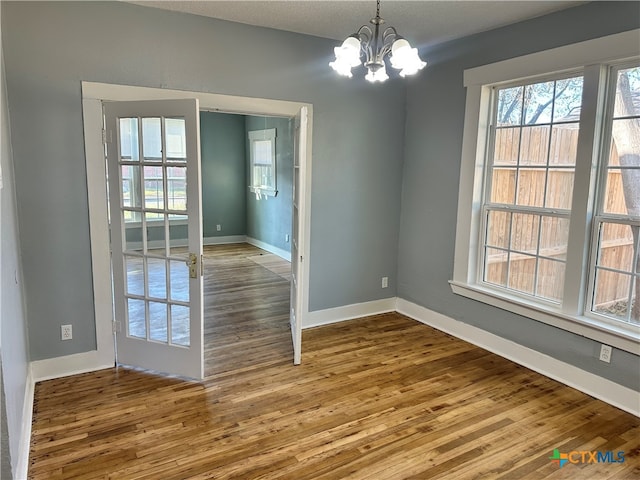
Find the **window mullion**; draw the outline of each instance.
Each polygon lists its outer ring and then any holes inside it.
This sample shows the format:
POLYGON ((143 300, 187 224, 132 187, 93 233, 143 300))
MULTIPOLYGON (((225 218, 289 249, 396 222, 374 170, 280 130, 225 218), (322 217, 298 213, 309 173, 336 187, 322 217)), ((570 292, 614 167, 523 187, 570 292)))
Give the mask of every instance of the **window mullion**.
POLYGON ((592 200, 597 174, 597 161, 600 150, 600 136, 604 107, 606 71, 601 65, 593 65, 584 68, 583 97, 580 118, 580 129, 578 141, 571 219, 568 240, 568 246, 562 311, 567 314, 580 315, 584 313, 584 305, 589 259, 589 249, 591 234, 591 221, 594 205, 592 200))

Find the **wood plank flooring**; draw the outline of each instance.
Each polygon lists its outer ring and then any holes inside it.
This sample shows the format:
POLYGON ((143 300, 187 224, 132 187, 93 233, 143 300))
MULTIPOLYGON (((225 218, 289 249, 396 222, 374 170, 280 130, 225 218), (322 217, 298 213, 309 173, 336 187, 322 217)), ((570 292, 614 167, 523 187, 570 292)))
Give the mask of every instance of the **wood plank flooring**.
POLYGON ((640 477, 640 419, 497 356, 394 313, 386 314, 303 331, 303 365, 293 366, 286 313, 277 313, 288 297, 288 283, 277 274, 255 271, 244 248, 230 246, 207 253, 207 262, 216 263, 219 273, 207 272, 207 378, 200 383, 122 367, 37 383, 29 473, 30 479, 376 479, 632 479, 640 477), (624 452, 624 463, 568 464, 560 468, 549 459, 555 448, 562 452, 581 451, 624 452), (231 271, 232 263, 246 263, 245 270, 231 271), (263 313, 252 318, 252 308, 263 313))
POLYGON ((231 370, 261 368, 265 365, 292 363, 293 353, 289 323, 290 281, 282 276, 289 262, 275 258, 257 247, 247 244, 205 246, 204 311, 205 376, 213 375, 231 370), (268 258, 266 266, 256 262, 256 257, 263 255, 268 258))

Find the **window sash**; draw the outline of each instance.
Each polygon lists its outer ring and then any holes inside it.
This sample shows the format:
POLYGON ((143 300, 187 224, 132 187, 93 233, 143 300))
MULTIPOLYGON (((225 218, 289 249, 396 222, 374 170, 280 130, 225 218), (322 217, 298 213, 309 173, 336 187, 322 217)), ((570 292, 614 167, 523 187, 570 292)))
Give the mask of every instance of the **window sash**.
MULTIPOLYGON (((607 247, 603 246, 603 230, 606 225, 626 225, 640 229, 640 217, 627 214, 607 212, 605 206, 608 185, 611 168, 611 150, 612 144, 615 101, 617 91, 618 73, 627 68, 640 66, 640 59, 629 62, 621 62, 610 64, 607 68, 605 107, 603 113, 602 134, 598 158, 599 162, 597 191, 595 197, 594 217, 591 232, 589 250, 588 287, 587 289, 585 311, 588 316, 612 322, 639 325, 631 319, 631 301, 633 297, 634 282, 640 282, 640 272, 634 271, 638 257, 640 238, 632 246, 631 271, 629 272, 602 264, 601 255, 607 247), (611 302, 625 301, 622 297, 616 298, 623 293, 625 278, 629 279, 628 291, 626 295, 627 306, 626 315, 616 315, 612 310, 598 309, 598 301, 604 301, 603 295, 599 291, 599 281, 601 273, 613 277, 619 277, 613 286, 608 287, 617 293, 611 302)), ((634 167, 626 167, 621 165, 612 168, 622 171, 634 167)), ((618 116, 614 119, 639 118, 636 116, 618 116)), ((636 298, 635 302, 640 302, 640 298, 636 298)))
POLYGON ((569 262, 570 238, 567 239, 567 251, 563 260, 564 268, 564 279, 561 290, 554 300, 537 294, 539 290, 543 290, 539 285, 540 259, 548 260, 544 256, 540 256, 542 222, 544 217, 554 217, 568 220, 571 226, 573 219, 572 209, 579 193, 575 189, 579 163, 583 163, 576 153, 575 164, 569 167, 553 165, 550 160, 553 127, 557 125, 576 124, 578 129, 578 145, 585 135, 582 130, 585 97, 584 90, 588 73, 586 69, 575 69, 561 74, 539 75, 528 79, 486 87, 491 95, 488 112, 488 124, 483 166, 484 182, 480 220, 479 238, 477 245, 475 282, 485 287, 520 297, 526 297, 554 309, 562 308, 568 295, 573 294, 567 291, 569 280, 575 281, 572 275, 568 275, 570 266, 569 262), (535 270, 533 274, 533 288, 530 292, 509 287, 510 278, 511 252, 517 255, 523 253, 507 247, 507 280, 505 285, 499 285, 487 281, 489 267, 486 261, 487 257, 488 215, 489 211, 502 211, 537 216, 536 253, 529 259, 535 261, 535 270), (522 101, 519 121, 509 125, 500 125, 497 117, 500 92, 521 86, 523 94, 528 86, 551 81, 555 82, 551 107, 550 121, 530 125, 525 122, 524 98, 522 101), (573 171, 573 187, 570 209, 531 205, 518 203, 518 183, 521 170, 541 171, 545 172, 542 196, 543 205, 547 203, 547 196, 550 180, 550 173, 564 169, 573 171), (573 77, 582 77, 583 91, 581 114, 578 121, 555 120, 554 116, 557 82, 573 77), (546 143, 545 162, 539 164, 521 163, 523 130, 536 127, 550 129, 546 143), (518 142, 515 163, 507 166, 501 164, 497 165, 495 157, 497 132, 508 128, 518 128, 518 142), (515 171, 513 203, 499 203, 491 201, 495 171, 510 169, 515 171))
POLYGON ((250 191, 255 192, 258 194, 275 195, 277 190, 276 163, 276 129, 257 130, 249 132, 250 152, 250 191))

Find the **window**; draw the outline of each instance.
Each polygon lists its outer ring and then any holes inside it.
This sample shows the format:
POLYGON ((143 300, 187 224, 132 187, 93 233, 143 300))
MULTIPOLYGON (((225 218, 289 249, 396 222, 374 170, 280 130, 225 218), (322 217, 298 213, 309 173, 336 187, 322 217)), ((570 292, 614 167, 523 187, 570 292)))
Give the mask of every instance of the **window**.
POLYGON ((254 192, 258 197, 262 195, 274 196, 277 194, 276 181, 276 129, 261 130, 249 132, 250 152, 250 160, 251 180, 250 191, 254 192))
POLYGON ((465 71, 467 98, 460 184, 454 275, 451 284, 454 292, 637 353, 640 345, 640 66, 638 43, 640 31, 636 30, 465 71))

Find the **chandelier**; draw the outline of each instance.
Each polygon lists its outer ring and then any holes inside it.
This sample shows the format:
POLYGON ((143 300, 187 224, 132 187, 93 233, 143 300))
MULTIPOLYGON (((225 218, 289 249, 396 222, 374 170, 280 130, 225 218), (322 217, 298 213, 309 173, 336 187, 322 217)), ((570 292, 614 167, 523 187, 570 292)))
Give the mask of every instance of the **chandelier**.
POLYGON ((412 48, 408 41, 398 34, 394 27, 386 27, 380 35, 381 26, 386 22, 380 17, 380 0, 377 0, 376 16, 369 21, 373 27, 366 25, 361 26, 356 33, 352 34, 340 46, 334 48, 336 60, 329 64, 338 74, 352 78, 351 69, 362 64, 361 58, 364 54, 364 66, 369 70, 365 78, 371 82, 383 82, 389 78, 386 69, 385 56, 391 54, 389 60, 392 67, 399 70, 402 77, 414 74, 426 66, 426 62, 421 61, 416 48, 412 48))

